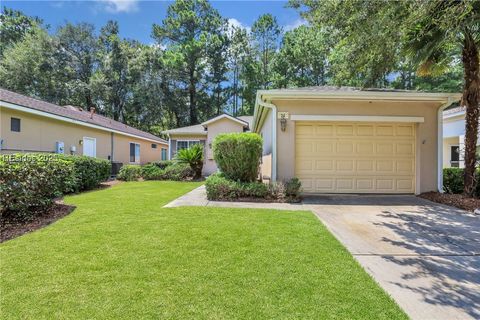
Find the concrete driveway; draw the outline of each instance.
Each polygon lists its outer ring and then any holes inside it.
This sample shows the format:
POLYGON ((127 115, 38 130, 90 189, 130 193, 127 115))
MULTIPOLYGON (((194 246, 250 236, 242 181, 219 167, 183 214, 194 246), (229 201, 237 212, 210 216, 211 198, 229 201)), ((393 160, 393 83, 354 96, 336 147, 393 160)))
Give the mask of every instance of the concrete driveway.
POLYGON ((318 196, 306 198, 303 205, 310 207, 313 211, 336 237, 340 240, 359 262, 408 314, 413 319, 480 319, 480 217, 450 207, 437 204, 412 196, 318 196))

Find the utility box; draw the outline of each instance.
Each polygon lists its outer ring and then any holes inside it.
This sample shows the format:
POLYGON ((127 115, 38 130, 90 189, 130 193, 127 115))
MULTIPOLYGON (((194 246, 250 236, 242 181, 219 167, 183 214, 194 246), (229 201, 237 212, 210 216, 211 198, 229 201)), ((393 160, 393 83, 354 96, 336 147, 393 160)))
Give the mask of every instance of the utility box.
POLYGON ((111 174, 112 176, 116 176, 119 172, 121 168, 123 165, 123 163, 114 161, 112 161, 111 164, 111 174))
POLYGON ((60 154, 64 154, 64 142, 62 141, 58 141, 57 140, 56 145, 55 153, 60 154))

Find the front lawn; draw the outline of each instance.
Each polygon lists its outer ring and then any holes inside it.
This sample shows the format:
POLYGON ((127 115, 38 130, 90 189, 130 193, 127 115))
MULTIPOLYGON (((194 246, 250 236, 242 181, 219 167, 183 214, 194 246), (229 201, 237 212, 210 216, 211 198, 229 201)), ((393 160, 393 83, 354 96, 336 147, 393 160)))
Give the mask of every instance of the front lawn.
POLYGON ((196 207, 162 209, 163 205, 197 186, 193 183, 151 181, 124 183, 108 189, 67 197, 66 202, 78 206, 73 213, 50 226, 0 245, 1 295, 0 306, 3 319, 22 318, 32 319, 71 318, 85 319, 118 318, 129 319, 152 318, 186 319, 250 319, 254 318, 313 319, 403 319, 407 317, 361 268, 348 253, 310 212, 296 212, 196 207))

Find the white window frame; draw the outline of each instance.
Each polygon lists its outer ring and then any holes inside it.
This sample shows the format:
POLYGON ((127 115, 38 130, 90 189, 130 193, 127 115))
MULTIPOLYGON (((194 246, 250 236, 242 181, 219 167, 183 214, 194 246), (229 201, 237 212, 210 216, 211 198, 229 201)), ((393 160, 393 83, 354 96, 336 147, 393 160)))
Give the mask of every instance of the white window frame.
POLYGON ((176 140, 176 147, 175 151, 177 154, 179 150, 178 149, 178 143, 181 142, 187 142, 187 149, 191 147, 191 143, 193 142, 197 142, 195 143, 200 144, 200 141, 202 140, 176 140))
POLYGON ((96 138, 90 137, 88 137, 84 136, 82 142, 82 154, 85 155, 85 150, 84 148, 85 144, 85 140, 93 140, 94 144, 94 153, 93 157, 97 158, 96 157, 96 146, 97 146, 96 142, 96 138))
POLYGON ((141 154, 141 147, 140 143, 136 142, 130 141, 128 147, 129 145, 129 163, 132 164, 140 164, 141 154), (135 160, 134 162, 130 161, 130 146, 131 144, 138 145, 139 147, 139 151, 138 160, 136 156, 135 154, 135 160))

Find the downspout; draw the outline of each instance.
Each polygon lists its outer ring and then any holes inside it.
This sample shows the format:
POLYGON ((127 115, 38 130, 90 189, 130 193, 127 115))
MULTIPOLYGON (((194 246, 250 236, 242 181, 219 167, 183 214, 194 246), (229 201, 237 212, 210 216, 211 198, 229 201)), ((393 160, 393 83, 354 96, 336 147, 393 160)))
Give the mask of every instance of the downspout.
POLYGON ((260 106, 271 109, 272 111, 272 172, 271 181, 274 182, 277 180, 277 120, 277 108, 274 104, 262 101, 257 95, 257 102, 260 106))
POLYGON ((114 160, 114 134, 115 133, 111 132, 111 147, 110 162, 113 162, 114 160))
POLYGON ((437 123, 438 128, 437 141, 438 144, 437 149, 437 184, 438 192, 442 193, 444 192, 443 187, 443 111, 454 102, 457 101, 449 96, 447 102, 439 107, 437 114, 437 123))
POLYGON ((168 160, 171 160, 171 138, 169 133, 168 136, 168 160))

